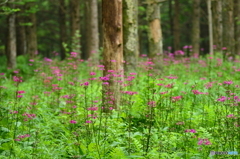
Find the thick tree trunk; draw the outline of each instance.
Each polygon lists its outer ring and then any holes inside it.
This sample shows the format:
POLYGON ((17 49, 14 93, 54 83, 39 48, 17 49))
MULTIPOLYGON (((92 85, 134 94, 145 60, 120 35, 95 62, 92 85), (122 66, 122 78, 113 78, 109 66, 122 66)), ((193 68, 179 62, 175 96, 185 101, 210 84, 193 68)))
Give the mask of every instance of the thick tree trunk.
MULTIPOLYGON (((31 58, 34 58, 36 56, 37 50, 37 42, 36 25, 36 17, 35 13, 29 13, 29 15, 27 15, 25 19, 27 23, 30 23, 30 25, 26 26, 26 31, 27 47, 27 52, 31 58)), ((28 2, 26 5, 26 10, 30 10, 35 4, 35 2, 28 2)))
MULTIPOLYGON (((7 67, 11 69, 12 69, 16 67, 16 35, 15 20, 16 16, 15 13, 13 13, 9 15, 7 19, 8 28, 7 33, 7 43, 6 47, 7 63, 7 67)), ((16 1, 14 0, 9 0, 9 7, 14 8, 14 5, 12 3, 16 1)))
POLYGON ((79 54, 79 57, 81 57, 81 53, 80 38, 80 1, 78 0, 70 0, 70 10, 71 32, 71 51, 75 52, 79 54))
POLYGON ((62 60, 65 59, 66 55, 65 49, 64 47, 64 43, 65 45, 67 41, 66 26, 66 7, 65 0, 60 0, 59 3, 59 21, 60 37, 60 55, 62 60))
POLYGON ((234 54, 238 55, 236 54, 240 55, 240 24, 239 26, 240 20, 240 2, 239 0, 235 0, 234 2, 235 6, 234 4, 234 9, 235 25, 235 34, 234 32, 235 38, 235 51, 236 53, 234 54))
POLYGON ((233 10, 233 0, 223 0, 223 47, 227 47, 227 53, 229 57, 231 57, 230 56, 234 58, 235 54, 234 49, 235 49, 234 44, 235 46, 234 35, 234 27, 233 10))
POLYGON ((17 7, 21 9, 21 12, 18 12, 16 16, 16 35, 17 51, 17 55, 25 55, 27 52, 27 47, 26 34, 26 30, 24 25, 23 25, 25 22, 25 18, 22 14, 24 9, 24 6, 19 6, 17 7))
POLYGON ((213 39, 214 43, 216 46, 216 51, 221 53, 222 51, 222 36, 223 32, 222 15, 222 0, 216 0, 218 1, 214 1, 212 2, 213 16, 213 39))
POLYGON ((207 1, 208 13, 208 18, 209 32, 209 50, 210 54, 214 54, 213 47, 213 30, 212 25, 213 27, 212 19, 212 15, 211 4, 211 0, 209 0, 207 1))
POLYGON ((174 43, 174 50, 177 51, 175 50, 179 50, 181 49, 180 46, 180 25, 179 21, 180 9, 180 5, 179 0, 175 0, 174 7, 174 12, 173 27, 174 43))
POLYGON ((161 65, 161 61, 160 61, 163 54, 162 38, 162 34, 160 16, 160 5, 158 2, 154 2, 152 3, 148 3, 147 12, 147 16, 149 24, 148 40, 149 44, 149 57, 152 59, 155 64, 155 68, 162 68, 161 65))
POLYGON ((194 0, 193 5, 193 11, 192 28, 192 52, 195 54, 199 55, 200 47, 200 0, 194 0))
POLYGON ((123 44, 124 48, 123 48, 125 64, 125 70, 127 71, 131 71, 129 70, 135 71, 136 69, 138 58, 139 51, 138 40, 138 0, 124 0, 123 5, 123 34, 124 32, 123 39, 123 44))
POLYGON ((90 17, 86 20, 88 20, 88 34, 87 53, 87 58, 91 58, 89 59, 95 64, 97 64, 99 59, 99 53, 98 55, 99 45, 99 37, 98 20, 98 1, 96 0, 88 0, 87 3, 88 13, 88 17, 90 17))
MULTIPOLYGON (((105 68, 105 69, 102 74, 106 77, 107 75, 110 79, 108 80, 109 84, 107 85, 103 85, 103 103, 107 106, 108 103, 112 103, 112 107, 116 108, 119 104, 120 98, 120 86, 118 81, 120 77, 116 77, 116 73, 117 74, 122 77, 123 71, 123 64, 122 66, 123 58, 123 51, 122 28, 122 0, 104 0, 102 1, 103 29, 103 61, 105 68), (114 71, 112 74, 110 70, 114 71), (113 97, 108 97, 111 96, 113 97)), ((110 107, 109 104, 108 107, 110 107)))

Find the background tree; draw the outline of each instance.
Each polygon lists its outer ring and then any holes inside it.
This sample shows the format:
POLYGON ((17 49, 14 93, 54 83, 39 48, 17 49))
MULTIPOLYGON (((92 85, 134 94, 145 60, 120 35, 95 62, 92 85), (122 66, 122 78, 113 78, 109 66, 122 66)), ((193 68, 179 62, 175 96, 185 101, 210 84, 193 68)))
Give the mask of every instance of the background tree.
POLYGON ((222 0, 214 0, 216 1, 212 1, 213 18, 213 37, 214 41, 213 39, 215 46, 216 44, 216 51, 221 52, 222 50, 222 36, 223 32, 222 15, 222 0))
POLYGON ((124 46, 123 50, 125 63, 125 71, 132 70, 136 70, 136 66, 137 64, 139 51, 138 40, 138 0, 123 0, 123 48, 124 46))
POLYGON ((87 3, 87 7, 88 11, 87 14, 89 18, 87 19, 88 23, 88 32, 87 37, 88 35, 87 46, 87 58, 91 57, 90 58, 92 62, 96 64, 97 62, 98 64, 99 56, 98 52, 99 48, 99 34, 98 17, 98 1, 96 0, 88 0, 87 3))
POLYGON ((102 0, 102 5, 103 11, 102 9, 103 27, 103 63, 105 67, 104 72, 103 70, 103 75, 110 78, 109 83, 108 85, 104 85, 103 88, 103 103, 106 104, 110 99, 107 95, 113 96, 112 100, 113 104, 113 107, 116 108, 119 103, 120 99, 120 86, 118 81, 118 77, 117 77, 113 74, 117 74, 121 76, 122 76, 123 66, 122 64, 123 60, 123 49, 122 28, 122 0, 102 0), (113 71, 109 71, 112 70, 114 71, 114 73, 109 73, 113 71))
POLYGON ((200 47, 200 0, 194 0, 193 3, 193 16, 194 18, 192 20, 192 52, 199 55, 200 47))
POLYGON ((235 33, 234 31, 235 39, 235 54, 240 54, 240 1, 238 0, 234 0, 234 21, 235 19, 234 23, 235 21, 234 25, 235 23, 234 27, 235 33))
POLYGON ((80 53, 81 55, 80 39, 81 35, 80 37, 80 1, 78 0, 71 0, 69 1, 70 3, 70 15, 71 31, 71 51, 79 53, 79 56, 81 56, 80 53))
POLYGON ((173 25, 173 32, 174 42, 174 46, 173 46, 175 51, 178 50, 182 49, 180 47, 180 25, 179 21, 180 11, 180 4, 179 0, 174 0, 174 10, 173 25))
POLYGON ((163 54, 162 41, 162 32, 161 28, 160 11, 160 2, 158 1, 147 1, 148 5, 147 10, 147 15, 149 23, 149 33, 148 37, 149 41, 149 57, 152 58, 157 58, 157 55, 161 55, 163 54))
POLYGON ((60 51, 61 59, 63 59, 67 56, 66 55, 64 44, 67 44, 67 36, 66 29, 67 31, 66 20, 67 9, 66 7, 65 0, 60 0, 59 3, 59 22, 60 38, 60 51))
MULTIPOLYGON (((16 34, 15 26, 16 22, 16 16, 14 12, 13 12, 9 14, 7 18, 7 22, 8 26, 7 31, 6 51, 7 59, 7 67, 11 69, 15 68, 16 66, 16 34)), ((14 4, 15 0, 9 0, 8 2, 8 6, 13 9, 14 9, 15 5, 14 4)))
POLYGON ((211 54, 215 53, 213 51, 213 29, 212 25, 213 27, 212 20, 212 15, 211 4, 211 0, 209 0, 207 1, 208 11, 208 18, 209 32, 209 49, 210 47, 209 51, 210 49, 210 54, 211 54))
POLYGON ((25 18, 25 22, 27 23, 26 27, 26 31, 27 47, 27 52, 30 56, 31 58, 35 57, 38 50, 37 41, 36 23, 36 17, 35 13, 37 12, 37 4, 36 6, 35 1, 30 1, 25 4, 25 11, 26 15, 25 18))
POLYGON ((233 0, 223 0, 223 47, 227 47, 227 52, 230 54, 228 55, 234 57, 235 55, 235 50, 234 52, 235 47, 234 34, 234 28, 233 5, 233 0))

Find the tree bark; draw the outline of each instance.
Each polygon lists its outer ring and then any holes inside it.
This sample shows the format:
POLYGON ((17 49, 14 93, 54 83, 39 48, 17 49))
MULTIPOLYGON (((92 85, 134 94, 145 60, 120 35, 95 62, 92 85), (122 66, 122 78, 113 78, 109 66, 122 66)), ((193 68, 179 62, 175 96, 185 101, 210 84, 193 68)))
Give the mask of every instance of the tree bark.
MULTIPOLYGON (((107 75, 110 79, 108 80, 109 84, 107 85, 103 85, 103 102, 106 106, 110 107, 108 104, 109 102, 112 103, 112 107, 116 109, 119 104, 120 100, 120 86, 118 81, 120 77, 116 77, 116 73, 117 74, 122 77, 123 71, 123 64, 122 66, 123 58, 123 50, 122 27, 122 0, 103 0, 102 3, 103 33, 103 61, 105 68, 105 69, 102 74, 106 77, 107 75), (113 70, 114 72, 115 73, 110 74, 109 70, 113 70), (113 97, 109 97, 109 95, 111 96, 113 97)), ((107 108, 106 111, 108 111, 107 108)))
POLYGON ((180 26, 179 19, 180 11, 180 7, 179 0, 175 0, 174 3, 175 1, 174 6, 174 14, 173 23, 173 27, 174 43, 174 50, 176 51, 181 49, 180 46, 180 26))
POLYGON ((128 71, 133 70, 131 71, 136 71, 136 69, 138 58, 139 51, 138 40, 138 0, 124 0, 123 3, 123 47, 124 56, 125 64, 125 70, 128 71))
POLYGON ((66 7, 65 0, 60 0, 59 3, 59 21, 60 37, 60 55, 62 60, 65 59, 66 55, 65 49, 64 47, 64 43, 65 45, 67 41, 66 26, 66 7))
POLYGON ((223 32, 222 15, 222 0, 216 0, 218 1, 214 1, 212 2, 213 14, 213 37, 214 45, 216 45, 216 51, 221 53, 222 51, 222 36, 223 32))
MULTIPOLYGON (((10 69, 14 69, 16 66, 16 34, 15 21, 16 17, 15 13, 10 13, 12 14, 8 15, 7 20, 8 27, 7 34, 7 42, 6 47, 7 63, 7 67, 10 69)), ((14 8, 14 4, 11 4, 15 2, 15 0, 9 0, 9 7, 14 8)))
POLYGON ((235 50, 234 31, 234 27, 233 10, 233 0, 223 0, 223 47, 226 47, 227 49, 228 56, 230 57, 230 56, 234 58, 235 54, 234 48, 235 50))
MULTIPOLYGON (((37 52, 37 42, 36 25, 36 18, 35 11, 32 11, 28 14, 30 15, 27 15, 25 19, 27 24, 28 23, 30 24, 26 26, 26 31, 27 47, 27 53, 29 54, 30 58, 34 58, 36 56, 37 52)), ((35 2, 28 2, 26 5, 26 10, 30 11, 33 6, 35 5, 35 2)))
POLYGON ((89 21, 88 30, 88 37, 87 58, 95 64, 99 63, 99 56, 98 52, 99 48, 99 37, 98 20, 98 1, 96 0, 89 0, 87 1, 88 15, 88 23, 89 21))
POLYGON ((147 16, 149 24, 148 38, 149 46, 149 56, 153 61, 155 63, 155 67, 157 68, 161 68, 161 61, 160 61, 163 53, 162 38, 162 34, 160 16, 160 4, 157 2, 153 2, 155 3, 148 3, 147 12, 147 16))
POLYGON ((70 0, 70 17, 71 21, 70 19, 71 27, 71 51, 75 52, 79 54, 79 57, 81 57, 81 53, 80 38, 80 1, 78 0, 70 0))
POLYGON ((212 24, 213 26, 212 21, 212 15, 211 4, 211 0, 209 0, 207 1, 208 13, 208 18, 209 32, 209 50, 210 54, 214 54, 213 47, 213 31, 212 24))
POLYGON ((192 27, 192 52, 195 54, 199 55, 200 47, 200 0, 194 0, 193 5, 193 10, 192 27))

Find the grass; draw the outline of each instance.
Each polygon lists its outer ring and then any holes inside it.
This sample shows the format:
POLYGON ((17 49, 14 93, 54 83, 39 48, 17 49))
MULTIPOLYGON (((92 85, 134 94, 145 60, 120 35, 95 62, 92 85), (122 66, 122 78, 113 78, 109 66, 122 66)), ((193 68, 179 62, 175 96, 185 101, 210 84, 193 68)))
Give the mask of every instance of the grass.
POLYGON ((240 86, 240 60, 222 62, 222 58, 208 56, 204 58, 164 58, 164 71, 153 69, 154 65, 144 57, 140 60, 138 70, 134 72, 126 72, 124 78, 121 102, 118 110, 113 109, 112 105, 113 99, 109 100, 107 105, 102 103, 102 85, 107 84, 102 77, 102 66, 93 67, 90 63, 72 57, 62 61, 46 58, 42 60, 36 59, 29 61, 21 56, 20 60, 25 61, 20 64, 17 70, 7 70, 1 72, 0 79, 0 158, 7 159, 11 158, 22 159, 28 158, 45 159, 75 158, 96 159, 125 159, 129 158, 170 159, 192 158, 196 159, 209 158, 237 158, 237 155, 210 155, 210 151, 222 152, 229 151, 240 152, 240 136, 239 132, 240 126, 240 98, 239 94, 240 86), (111 113, 104 113, 103 109, 110 109, 111 113))

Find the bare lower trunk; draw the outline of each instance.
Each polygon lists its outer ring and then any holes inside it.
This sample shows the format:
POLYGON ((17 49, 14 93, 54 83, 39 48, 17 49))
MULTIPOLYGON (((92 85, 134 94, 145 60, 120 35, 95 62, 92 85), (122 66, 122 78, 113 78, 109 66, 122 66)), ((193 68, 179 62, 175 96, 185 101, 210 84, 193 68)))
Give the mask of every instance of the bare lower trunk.
POLYGON ((240 2, 239 0, 235 0, 234 2, 235 6, 234 4, 235 9, 234 7, 234 11, 235 15, 234 13, 235 21, 235 34, 234 32, 235 38, 235 50, 236 54, 235 52, 236 55, 240 55, 240 24, 239 26, 240 18, 240 2))
POLYGON ((176 50, 180 50, 181 49, 180 46, 180 25, 179 21, 180 7, 179 0, 175 0, 174 9, 174 15, 173 24, 173 28, 174 44, 174 48, 175 52, 176 50))
MULTIPOLYGON (((26 26, 26 31, 27 47, 27 52, 31 58, 35 57, 37 53, 37 42, 36 25, 36 17, 35 13, 29 13, 28 17, 27 15, 25 21, 31 25, 26 26)), ((29 10, 36 4, 33 2, 28 2, 26 5, 26 9, 29 10)))
POLYGON ((233 10, 233 0, 223 0, 223 47, 227 47, 227 56, 232 57, 234 58, 235 54, 234 48, 235 50, 234 44, 235 46, 234 35, 234 27, 233 10))
MULTIPOLYGON (((13 13, 9 15, 7 19, 8 28, 7 33, 7 43, 6 47, 7 63, 7 67, 11 69, 15 68, 16 66, 16 42, 15 19, 16 16, 15 13, 13 13)), ((14 8, 14 5, 12 4, 10 5, 8 5, 12 8, 14 8)), ((9 2, 14 2, 14 0, 9 0, 9 2)))
POLYGON ((70 0, 70 11, 71 27, 71 51, 75 52, 79 54, 79 57, 81 57, 81 53, 80 38, 80 1, 78 0, 70 0))
POLYGON ((89 23, 88 30, 88 44, 87 53, 88 57, 86 57, 91 59, 89 60, 95 64, 97 64, 99 59, 99 53, 98 55, 99 45, 99 37, 98 20, 98 1, 96 0, 89 0, 88 3, 88 25, 89 23))
MULTIPOLYGON (((108 108, 112 105, 113 108, 117 108, 119 104, 120 100, 120 88, 119 81, 118 83, 119 77, 114 76, 117 74, 122 76, 123 66, 122 67, 123 57, 123 51, 122 28, 122 0, 102 0, 103 28, 103 61, 105 68, 105 69, 102 74, 106 77, 107 75, 110 79, 108 80, 109 84, 107 85, 103 85, 103 101, 104 105, 108 106, 108 108), (110 69, 114 71, 114 73, 111 73, 110 69), (112 103, 111 105, 107 104, 112 103)), ((107 109, 106 109, 107 112, 109 110, 107 109)))
POLYGON ((193 5, 193 12, 192 29, 192 52, 195 54, 199 55, 200 47, 200 0, 194 0, 193 5))
POLYGON ((212 17, 211 4, 211 0, 209 0, 207 1, 208 11, 208 18, 209 32, 209 50, 210 54, 211 54, 215 53, 213 51, 213 31, 212 24, 213 26, 212 21, 212 17))
POLYGON ((125 66, 125 70, 130 70, 135 71, 136 69, 138 58, 139 51, 138 40, 138 0, 124 0, 123 7, 123 30, 124 36, 123 34, 124 50, 123 48, 124 54, 125 66))
POLYGON ((217 0, 219 1, 214 1, 212 2, 213 14, 213 37, 214 45, 216 45, 216 50, 217 52, 221 52, 222 50, 222 36, 223 32, 222 15, 222 0, 217 0))
POLYGON ((59 20, 60 36, 60 51, 61 59, 63 60, 66 56, 65 48, 64 47, 64 43, 65 45, 67 41, 66 26, 66 9, 65 0, 60 0, 59 3, 59 20))

